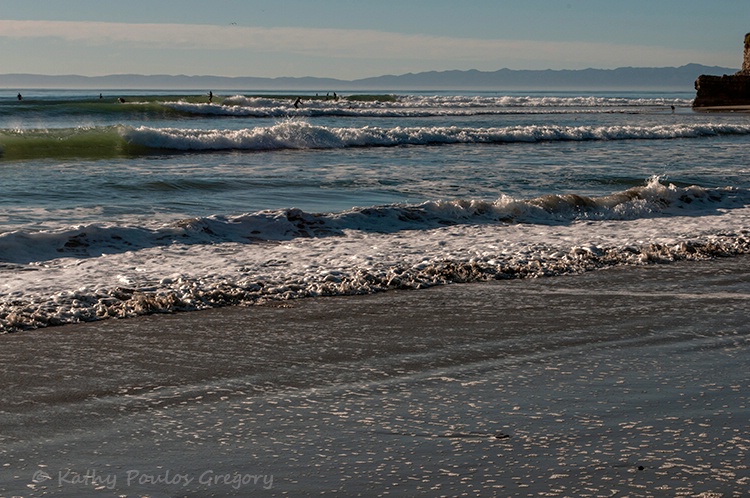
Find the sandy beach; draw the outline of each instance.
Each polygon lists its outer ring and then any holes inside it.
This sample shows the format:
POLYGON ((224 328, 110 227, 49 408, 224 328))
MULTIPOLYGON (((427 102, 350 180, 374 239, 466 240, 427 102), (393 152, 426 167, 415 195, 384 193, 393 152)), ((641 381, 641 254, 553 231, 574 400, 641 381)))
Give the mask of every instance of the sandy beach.
POLYGON ((424 290, 293 301, 278 305, 223 309, 64 326, 1 336, 0 496, 109 496, 132 497, 225 496, 301 496, 336 494, 343 496, 738 497, 750 494, 750 325, 750 258, 737 258, 611 269, 574 276, 442 286, 424 290))

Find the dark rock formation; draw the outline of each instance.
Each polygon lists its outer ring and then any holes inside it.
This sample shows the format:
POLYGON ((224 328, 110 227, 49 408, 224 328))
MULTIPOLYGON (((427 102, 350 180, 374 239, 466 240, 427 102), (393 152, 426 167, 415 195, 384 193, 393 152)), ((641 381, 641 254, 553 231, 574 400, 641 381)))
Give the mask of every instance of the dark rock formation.
POLYGON ((741 75, 750 75, 750 33, 745 35, 744 44, 744 55, 742 69, 736 74, 741 75))
POLYGON ((733 75, 714 76, 710 75, 700 75, 695 82, 696 96, 693 103, 693 107, 729 107, 750 106, 750 32, 744 38, 744 55, 742 69, 733 75))
POLYGON ((750 75, 735 74, 731 75, 718 76, 704 75, 699 76, 695 83, 697 94, 692 107, 727 107, 750 106, 750 75))

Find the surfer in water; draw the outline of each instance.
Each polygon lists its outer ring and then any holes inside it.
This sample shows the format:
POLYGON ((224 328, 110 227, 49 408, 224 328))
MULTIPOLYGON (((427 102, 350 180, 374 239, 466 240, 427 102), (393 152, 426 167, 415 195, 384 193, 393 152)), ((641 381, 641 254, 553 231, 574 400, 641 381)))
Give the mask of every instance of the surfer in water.
POLYGON ((212 103, 213 95, 212 91, 209 91, 208 98, 208 102, 211 103, 212 103))
POLYGON ((302 102, 300 97, 297 97, 296 101, 294 103, 294 107, 298 109, 302 102))

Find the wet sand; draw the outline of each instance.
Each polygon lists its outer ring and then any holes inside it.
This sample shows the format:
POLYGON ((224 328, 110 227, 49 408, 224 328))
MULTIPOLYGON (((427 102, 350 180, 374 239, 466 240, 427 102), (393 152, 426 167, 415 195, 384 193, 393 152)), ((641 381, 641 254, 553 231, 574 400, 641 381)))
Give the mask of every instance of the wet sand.
POLYGON ((750 257, 613 269, 569 277, 459 285, 367 296, 301 300, 278 306, 224 309, 75 325, 1 336, 0 496, 301 496, 337 493, 343 496, 743 496, 750 492, 750 323, 750 257))

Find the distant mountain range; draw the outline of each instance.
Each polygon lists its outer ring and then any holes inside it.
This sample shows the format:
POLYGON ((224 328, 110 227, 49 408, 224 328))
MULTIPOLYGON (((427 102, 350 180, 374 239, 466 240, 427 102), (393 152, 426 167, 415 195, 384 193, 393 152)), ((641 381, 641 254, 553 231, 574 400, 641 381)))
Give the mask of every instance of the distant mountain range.
POLYGON ((64 88, 106 90, 146 89, 163 90, 305 90, 309 91, 424 90, 656 90, 693 91, 695 79, 702 74, 719 75, 736 73, 738 69, 690 64, 678 67, 649 68, 627 67, 612 69, 554 70, 520 70, 502 69, 492 72, 474 70, 435 71, 381 76, 354 80, 308 77, 285 77, 275 78, 122 74, 92 77, 72 75, 0 74, 0 88, 19 90, 27 89, 64 88))

